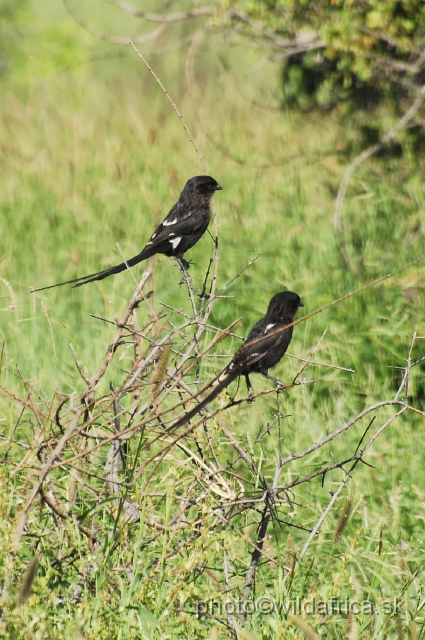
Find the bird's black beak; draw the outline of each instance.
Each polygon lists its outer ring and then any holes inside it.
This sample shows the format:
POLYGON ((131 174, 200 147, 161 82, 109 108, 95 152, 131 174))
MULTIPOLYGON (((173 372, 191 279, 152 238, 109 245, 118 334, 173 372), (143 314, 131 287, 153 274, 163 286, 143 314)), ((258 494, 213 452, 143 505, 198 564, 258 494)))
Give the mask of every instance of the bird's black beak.
POLYGON ((304 305, 301 299, 300 299, 299 303, 299 307, 304 307, 304 305))
POLYGON ((215 186, 215 190, 223 190, 223 187, 218 184, 215 186))

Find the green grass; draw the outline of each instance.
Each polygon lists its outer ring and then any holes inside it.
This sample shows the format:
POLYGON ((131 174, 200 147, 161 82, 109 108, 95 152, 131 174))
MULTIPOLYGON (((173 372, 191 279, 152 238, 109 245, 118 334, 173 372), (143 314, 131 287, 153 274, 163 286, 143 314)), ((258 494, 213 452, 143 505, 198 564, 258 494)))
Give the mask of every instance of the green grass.
MULTIPOLYGON (((158 86, 135 55, 89 62, 92 51, 82 38, 70 60, 59 52, 53 67, 32 63, 37 71, 30 79, 21 68, 4 86, 0 105, 1 210, 0 271, 2 365, 0 387, 21 397, 31 397, 40 411, 50 406, 54 392, 81 394, 84 388, 68 344, 73 343, 88 374, 95 372, 115 329, 90 315, 119 319, 135 287, 127 273, 77 289, 65 287, 32 295, 20 295, 31 289, 97 271, 122 260, 116 242, 126 257, 135 255, 176 200, 186 179, 203 171, 183 127, 158 86)), ((336 191, 357 132, 330 115, 305 115, 260 109, 259 104, 278 106, 279 80, 275 66, 244 76, 242 71, 254 62, 256 54, 222 49, 211 39, 211 52, 201 52, 195 71, 194 95, 202 127, 195 117, 183 77, 183 56, 152 57, 152 63, 189 124, 211 173, 225 189, 215 196, 219 225, 219 289, 261 252, 261 257, 235 281, 215 303, 210 321, 222 329, 241 316, 238 334, 244 336, 264 312, 272 295, 286 287, 301 294, 307 313, 380 276, 397 269, 423 254, 424 207, 423 158, 412 155, 409 139, 401 136, 402 157, 370 161, 353 176, 344 206, 345 239, 355 271, 348 270, 338 250, 332 222, 336 191)), ((90 491, 79 489, 75 512, 84 525, 102 533, 100 545, 91 550, 72 518, 62 523, 36 501, 13 563, 12 594, 16 593, 36 548, 41 561, 30 598, 21 606, 7 610, 5 638, 75 638, 78 628, 86 638, 165 638, 198 637, 227 637, 225 614, 196 618, 196 602, 211 601, 223 604, 227 598, 223 554, 226 549, 231 599, 239 599, 251 555, 262 507, 245 511, 228 528, 213 519, 220 498, 211 491, 187 513, 201 516, 197 531, 176 532, 167 526, 179 508, 177 496, 190 487, 196 471, 178 451, 160 466, 153 481, 161 497, 141 493, 143 476, 128 491, 143 511, 140 523, 124 526, 107 502, 99 508, 90 491), (164 524, 165 533, 151 541, 153 521, 164 524)), ((279 514, 286 524, 271 524, 264 551, 274 562, 263 561, 257 571, 253 599, 266 598, 280 606, 296 601, 367 600, 378 605, 398 597, 405 609, 399 617, 386 613, 348 615, 300 614, 321 638, 424 638, 423 515, 425 492, 421 438, 423 415, 408 412, 384 430, 364 458, 370 466, 359 464, 294 575, 290 571, 308 536, 312 528, 344 476, 340 468, 294 489, 279 514), (338 519, 348 498, 353 509, 339 542, 333 543, 338 519)), ((394 396, 413 332, 424 335, 424 266, 419 265, 296 326, 289 353, 307 358, 326 330, 316 357, 320 362, 356 370, 311 366, 304 376, 315 383, 294 388, 281 396, 283 456, 307 448, 372 404, 394 396)), ((1 471, 0 529, 4 564, 21 507, 32 488, 40 462, 34 455, 19 471, 26 448, 48 428, 27 411, 20 422, 21 404, 1 394, 2 435, 16 440, 1 471)), ((277 411, 275 393, 227 411, 223 420, 271 481, 279 448, 277 423, 259 444, 255 439, 277 411)), ((352 455, 367 424, 368 417, 323 448, 283 470, 282 484, 352 455)), ((190 304, 177 269, 168 258, 152 259, 151 304, 159 313, 165 304, 190 314, 190 304)), ((303 633, 280 610, 250 615, 241 623, 254 639, 303 637, 303 633)), ((207 234, 190 253, 195 286, 201 285, 214 245, 207 234)), ((239 460, 228 482, 238 496, 251 495, 253 478, 239 460)), ((424 411, 423 365, 413 368, 408 401, 424 411)), ((218 459, 225 467, 233 452, 215 420, 210 425, 218 459)), ((118 386, 131 356, 115 361, 99 388, 99 395, 108 391, 110 380, 118 386)), ((56 492, 66 504, 72 481, 66 466, 53 474, 56 492)), ((273 373, 286 381, 299 369, 299 362, 286 356, 273 373)), ((144 435, 130 444, 129 457, 136 467, 146 459, 144 435)), ((101 487, 105 451, 90 458, 94 487, 101 487)), ((395 412, 389 407, 377 411, 371 434, 395 412)), ((241 342, 229 337, 215 351, 230 356, 241 342)), ((201 370, 204 381, 227 360, 212 359, 201 370)), ((140 327, 149 319, 146 305, 137 312, 140 327)), ((422 342, 416 342, 413 359, 424 357, 422 342)), ((269 386, 255 375, 256 391, 269 386)), ((145 266, 132 270, 137 278, 145 266)))

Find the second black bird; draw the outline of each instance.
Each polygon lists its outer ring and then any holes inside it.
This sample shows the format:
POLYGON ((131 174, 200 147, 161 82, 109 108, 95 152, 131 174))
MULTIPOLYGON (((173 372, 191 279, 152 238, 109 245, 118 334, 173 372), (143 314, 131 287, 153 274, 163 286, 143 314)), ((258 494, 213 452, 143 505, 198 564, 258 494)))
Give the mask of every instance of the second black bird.
POLYGON ((257 322, 249 334, 245 342, 217 379, 217 384, 208 396, 171 426, 172 429, 182 426, 198 413, 237 377, 243 375, 246 380, 249 393, 253 393, 249 378, 250 373, 260 373, 268 377, 268 370, 277 364, 286 352, 292 338, 294 318, 299 307, 304 306, 298 294, 289 291, 285 291, 275 295, 270 301, 266 315, 257 322))
POLYGON ((184 268, 188 269, 188 262, 182 257, 201 237, 205 233, 211 218, 210 201, 215 191, 223 189, 213 177, 203 175, 191 178, 186 184, 177 203, 173 207, 164 220, 155 231, 144 248, 139 254, 120 264, 96 273, 34 290, 40 291, 68 284, 73 284, 78 287, 90 282, 100 280, 121 272, 149 258, 158 253, 179 259, 184 268))

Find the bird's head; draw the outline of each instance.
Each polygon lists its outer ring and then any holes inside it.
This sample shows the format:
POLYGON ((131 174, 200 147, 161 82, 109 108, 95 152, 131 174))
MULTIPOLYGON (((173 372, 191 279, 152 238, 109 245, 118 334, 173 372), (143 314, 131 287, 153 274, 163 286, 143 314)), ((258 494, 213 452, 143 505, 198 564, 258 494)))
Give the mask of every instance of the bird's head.
POLYGON ((281 319, 279 318, 285 319, 288 317, 294 317, 299 307, 303 307, 304 305, 300 297, 297 293, 289 291, 284 291, 275 295, 271 300, 268 307, 267 315, 272 317, 276 320, 281 319))
POLYGON ((183 190, 182 194, 189 195, 206 195, 210 197, 214 194, 215 191, 224 189, 217 183, 215 179, 210 176, 203 175, 201 176, 196 176, 188 180, 183 190))

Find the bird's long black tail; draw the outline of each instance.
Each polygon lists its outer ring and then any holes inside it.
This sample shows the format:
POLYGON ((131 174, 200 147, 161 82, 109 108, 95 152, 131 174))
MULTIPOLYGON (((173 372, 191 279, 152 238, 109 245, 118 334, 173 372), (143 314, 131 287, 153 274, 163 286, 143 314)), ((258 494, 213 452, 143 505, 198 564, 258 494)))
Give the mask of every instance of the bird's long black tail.
POLYGON ((127 261, 115 266, 96 273, 87 275, 82 277, 32 290, 34 292, 42 291, 61 286, 72 284, 76 287, 79 287, 90 282, 104 279, 110 276, 121 272, 135 265, 151 256, 150 252, 145 249, 141 252, 127 261))
POLYGON ((226 368, 224 371, 218 378, 219 382, 214 388, 211 393, 192 409, 186 413, 174 423, 170 426, 170 430, 173 430, 185 424, 189 421, 213 400, 224 389, 235 379, 240 375, 240 370, 236 367, 225 376, 226 368), (225 375, 224 379, 220 381, 220 378, 225 375))

